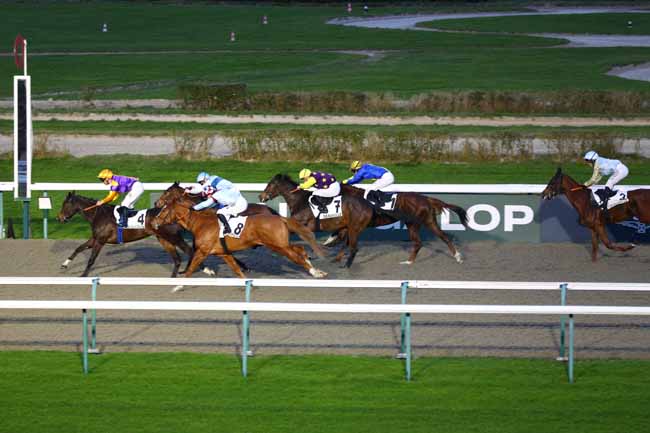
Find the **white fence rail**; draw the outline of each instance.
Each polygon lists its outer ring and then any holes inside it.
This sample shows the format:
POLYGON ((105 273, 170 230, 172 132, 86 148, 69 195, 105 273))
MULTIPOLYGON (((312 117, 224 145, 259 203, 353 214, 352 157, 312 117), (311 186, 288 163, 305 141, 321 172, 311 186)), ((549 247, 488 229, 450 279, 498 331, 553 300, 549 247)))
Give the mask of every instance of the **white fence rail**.
POLYGON ((565 320, 568 315, 569 335, 568 372, 569 383, 574 381, 574 315, 646 316, 650 316, 650 306, 566 306, 566 290, 650 291, 650 284, 636 283, 584 283, 532 282, 381 280, 306 280, 280 279, 198 279, 93 277, 95 278, 0 277, 0 285, 43 285, 47 286, 74 285, 92 285, 91 300, 77 301, 0 300, 0 309, 33 309, 82 310, 83 367, 84 373, 88 373, 88 323, 87 310, 91 310, 92 339, 91 346, 95 348, 96 310, 123 310, 198 311, 241 311, 243 316, 242 329, 242 375, 247 376, 247 359, 249 352, 250 323, 248 315, 250 311, 295 313, 299 312, 322 313, 375 314, 401 314, 401 354, 406 360, 405 365, 407 381, 411 379, 411 314, 491 314, 514 315, 560 315, 560 359, 564 359, 565 320), (309 287, 402 288, 402 304, 363 304, 250 302, 250 289, 254 286, 261 287, 309 287), (487 290, 560 290, 562 306, 506 305, 430 305, 406 303, 406 289, 413 288, 487 290), (188 285, 223 287, 237 286, 246 288, 246 302, 164 302, 126 301, 96 301, 96 289, 99 284, 106 286, 123 286, 136 285, 165 286, 178 285, 182 280, 188 285))

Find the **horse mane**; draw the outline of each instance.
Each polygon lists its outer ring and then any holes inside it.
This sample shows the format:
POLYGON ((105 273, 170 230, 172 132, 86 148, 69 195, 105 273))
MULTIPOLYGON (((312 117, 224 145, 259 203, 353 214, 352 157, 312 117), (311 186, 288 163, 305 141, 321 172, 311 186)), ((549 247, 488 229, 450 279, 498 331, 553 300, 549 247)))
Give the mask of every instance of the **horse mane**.
POLYGON ((97 199, 93 198, 91 198, 79 195, 74 191, 70 193, 69 192, 69 196, 75 200, 78 201, 82 202, 84 206, 94 205, 97 201, 97 199))
POLYGON ((297 181, 296 183, 287 173, 279 173, 274 176, 273 180, 281 181, 290 183, 293 185, 297 185, 297 181))

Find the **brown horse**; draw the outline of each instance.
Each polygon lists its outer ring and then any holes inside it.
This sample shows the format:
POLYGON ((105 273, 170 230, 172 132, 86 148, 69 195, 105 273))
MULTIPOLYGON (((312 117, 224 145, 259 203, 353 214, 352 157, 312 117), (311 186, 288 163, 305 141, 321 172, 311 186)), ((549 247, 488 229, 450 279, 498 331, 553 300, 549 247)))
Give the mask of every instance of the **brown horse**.
MULTIPOLYGON (((440 227, 436 217, 445 209, 450 210, 457 214, 462 225, 467 227, 467 218, 466 211, 461 207, 453 204, 449 204, 437 199, 412 192, 399 192, 396 198, 394 211, 387 211, 379 210, 377 216, 373 221, 372 226, 378 226, 392 223, 398 220, 405 221, 413 246, 408 260, 401 264, 412 264, 422 246, 422 242, 419 233, 421 226, 428 228, 446 244, 451 254, 458 263, 462 263, 463 259, 461 254, 440 227)), ((364 190, 353 186, 343 185, 343 192, 363 198, 364 190)))
POLYGON ((199 265, 210 255, 220 256, 240 278, 246 278, 244 274, 230 253, 259 246, 264 246, 286 257, 295 263, 303 267, 313 276, 317 278, 326 277, 326 273, 313 267, 304 248, 297 245, 290 245, 289 240, 290 233, 294 233, 310 245, 319 256, 324 255, 314 237, 313 233, 292 218, 286 218, 275 215, 253 215, 248 217, 246 225, 239 239, 227 235, 221 243, 219 236, 220 223, 216 214, 212 213, 192 211, 193 202, 187 198, 181 197, 173 200, 163 201, 164 206, 160 213, 153 220, 153 227, 163 226, 175 222, 193 234, 195 245, 194 255, 184 277, 189 278, 199 265))
MULTIPOLYGON (((358 250, 358 237, 363 230, 368 227, 374 217, 374 212, 370 204, 361 198, 348 194, 344 196, 341 217, 329 218, 317 221, 312 212, 308 201, 311 193, 303 190, 292 192, 298 185, 286 174, 276 174, 269 182, 263 192, 258 197, 263 203, 280 195, 284 198, 290 210, 292 217, 313 231, 338 232, 345 229, 347 234, 346 238, 349 254, 345 266, 350 267, 358 250)), ((337 262, 342 259, 345 250, 341 249, 336 258, 337 262)))
POLYGON ((579 215, 579 223, 591 230, 592 240, 592 261, 597 261, 597 252, 600 239, 607 248, 617 251, 628 251, 635 245, 618 246, 610 242, 605 228, 607 223, 616 223, 636 217, 644 224, 650 224, 650 189, 639 189, 628 191, 628 197, 629 201, 616 206, 605 213, 602 209, 592 204, 591 190, 562 172, 559 167, 542 193, 542 198, 549 200, 564 193, 571 205, 575 208, 579 215))
MULTIPOLYGON (((81 276, 87 276, 99 253, 105 244, 118 244, 117 226, 113 212, 115 205, 103 205, 99 207, 92 207, 96 203, 96 199, 76 195, 75 192, 69 192, 66 197, 57 218, 63 224, 79 212, 91 225, 92 235, 90 239, 81 245, 61 264, 61 268, 66 269, 71 261, 82 251, 92 248, 92 252, 85 269, 81 276)), ((176 248, 179 248, 190 257, 192 256, 192 249, 184 240, 181 235, 181 227, 175 224, 160 226, 155 229, 151 226, 151 220, 160 210, 155 208, 147 211, 144 229, 124 229, 123 234, 123 244, 139 240, 154 235, 173 259, 174 265, 171 277, 176 277, 181 263, 181 259, 176 248)))

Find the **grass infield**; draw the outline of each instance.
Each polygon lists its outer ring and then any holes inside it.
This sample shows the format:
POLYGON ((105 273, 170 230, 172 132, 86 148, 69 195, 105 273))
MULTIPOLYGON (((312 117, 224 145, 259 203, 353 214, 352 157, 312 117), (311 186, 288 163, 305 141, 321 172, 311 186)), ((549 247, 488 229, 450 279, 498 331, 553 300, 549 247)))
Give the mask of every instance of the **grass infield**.
POLYGON ((86 377, 82 373, 79 353, 35 352, 2 352, 0 431, 5 432, 196 432, 216 431, 231 432, 392 432, 405 430, 411 432, 554 432, 562 431, 600 433, 647 431, 650 378, 647 361, 579 361, 576 366, 576 383, 568 384, 564 364, 548 360, 472 358, 419 358, 414 361, 412 383, 405 382, 402 362, 387 358, 330 356, 257 356, 249 360, 249 378, 241 378, 239 360, 236 356, 177 353, 110 353, 90 358, 91 372, 86 377))

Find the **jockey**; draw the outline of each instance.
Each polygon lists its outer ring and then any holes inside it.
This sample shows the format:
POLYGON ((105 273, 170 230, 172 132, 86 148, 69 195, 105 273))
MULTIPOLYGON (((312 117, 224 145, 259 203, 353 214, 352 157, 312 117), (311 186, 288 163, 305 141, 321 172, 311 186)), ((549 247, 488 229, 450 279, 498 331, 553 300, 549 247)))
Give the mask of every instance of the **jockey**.
POLYGON ((110 185, 110 192, 104 199, 97 201, 96 206, 100 206, 106 203, 113 201, 118 197, 120 193, 127 193, 120 206, 116 206, 114 210, 115 219, 119 221, 119 227, 127 227, 128 211, 132 209, 135 204, 144 191, 143 185, 138 178, 123 176, 114 174, 110 169, 102 169, 97 176, 106 185, 110 185))
POLYGON ((613 189, 618 183, 628 175, 629 171, 627 167, 619 160, 609 159, 601 157, 594 151, 590 149, 584 156, 584 161, 593 166, 593 173, 591 178, 583 184, 588 187, 595 184, 604 176, 610 176, 607 182, 604 190, 602 208, 607 210, 607 203, 610 197, 614 195, 613 189))
POLYGON ((224 228, 223 234, 231 233, 231 229, 227 218, 236 216, 246 210, 248 206, 248 202, 241 194, 232 182, 215 175, 210 175, 206 172, 201 172, 197 177, 197 182, 199 185, 191 187, 185 190, 191 193, 195 193, 199 192, 207 198, 202 202, 193 206, 193 210, 201 210, 212 207, 221 203, 224 207, 217 210, 217 215, 224 228))
POLYGON ((369 190, 380 190, 394 183, 395 180, 393 175, 390 171, 383 167, 372 165, 367 163, 363 164, 359 161, 353 161, 350 166, 350 171, 355 174, 342 182, 344 184, 353 185, 367 179, 375 180, 369 186, 369 190))
MULTIPOLYGON (((305 167, 299 174, 299 178, 303 181, 292 192, 314 188, 313 190, 312 197, 335 197, 340 194, 341 190, 340 184, 332 174, 324 172, 313 172, 305 167)), ((314 204, 316 204, 321 212, 327 212, 327 207, 318 200, 313 200, 314 204)))

